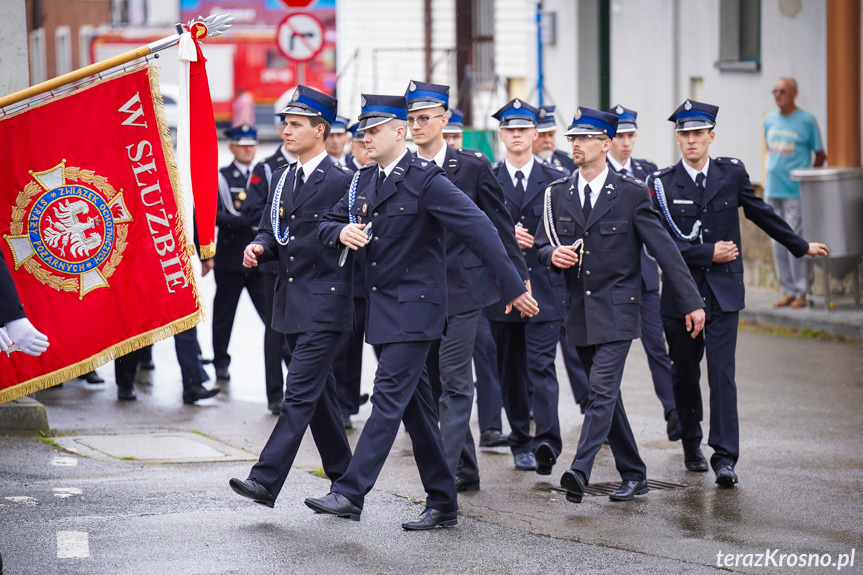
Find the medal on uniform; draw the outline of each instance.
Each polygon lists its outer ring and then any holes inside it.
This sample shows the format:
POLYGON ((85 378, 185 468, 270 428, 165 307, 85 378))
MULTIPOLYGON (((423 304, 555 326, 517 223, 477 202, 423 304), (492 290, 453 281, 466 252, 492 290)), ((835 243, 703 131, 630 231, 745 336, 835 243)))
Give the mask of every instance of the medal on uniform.
POLYGON ((362 213, 365 215, 367 212, 368 204, 366 203, 364 203, 362 207, 362 213))
POLYGON ((247 195, 245 191, 241 191, 238 195, 239 200, 244 201, 247 197, 247 195))
POLYGON ((236 200, 233 202, 235 209, 239 210, 242 206, 242 202, 238 200, 236 200))

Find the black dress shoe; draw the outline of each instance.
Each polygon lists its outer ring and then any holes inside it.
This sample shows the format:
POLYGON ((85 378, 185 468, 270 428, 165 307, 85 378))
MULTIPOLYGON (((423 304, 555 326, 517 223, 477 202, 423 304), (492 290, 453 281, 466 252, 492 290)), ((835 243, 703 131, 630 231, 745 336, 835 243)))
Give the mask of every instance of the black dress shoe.
POLYGON ((359 521, 362 509, 353 503, 344 496, 336 492, 332 492, 321 498, 307 498, 304 503, 317 513, 336 515, 337 517, 350 519, 354 521, 359 521))
POLYGON ((154 361, 150 360, 149 361, 145 361, 141 362, 138 363, 138 369, 151 371, 155 369, 154 361))
POLYGON ((100 384, 106 381, 98 375, 94 370, 90 372, 82 375, 78 378, 85 380, 89 384, 100 384))
POLYGON ((715 483, 722 488, 732 488, 738 482, 738 478, 731 465, 726 464, 719 467, 716 472, 716 478, 715 483))
POLYGON ((278 401, 269 402, 268 407, 271 414, 276 416, 280 415, 281 411, 282 401, 278 401))
POLYGON ((556 462, 556 457, 551 446, 547 443, 542 443, 535 449, 534 453, 537 464, 536 472, 540 475, 551 475, 552 468, 556 462))
POLYGON ((274 507, 275 497, 262 485, 256 480, 252 478, 244 480, 233 478, 228 482, 233 491, 242 496, 251 499, 256 503, 272 508, 274 507))
POLYGON ((676 409, 672 409, 669 413, 666 420, 667 422, 667 435, 670 442, 678 441, 681 437, 679 426, 679 417, 676 409))
POLYGON ((361 406, 368 402, 370 397, 368 393, 364 393, 359 396, 359 400, 358 405, 361 406))
POLYGON ((693 472, 707 472, 709 468, 706 460, 699 446, 691 450, 684 447, 684 456, 686 469, 693 472))
POLYGON ((474 477, 464 477, 456 476, 455 480, 456 490, 458 492, 472 492, 480 490, 480 480, 478 476, 474 477))
POLYGON ((216 371, 216 378, 220 380, 229 381, 231 377, 228 368, 216 368, 215 373, 216 371))
POLYGON ((637 495, 642 495, 648 493, 649 490, 646 478, 641 480, 631 480, 623 481, 620 487, 609 495, 609 499, 613 501, 628 501, 633 499, 637 495))
POLYGON ((457 526, 457 512, 445 512, 427 507, 416 520, 407 522, 402 524, 403 529, 408 530, 429 530, 439 526, 444 528, 457 526))
POLYGON ((137 398, 134 389, 118 389, 118 400, 125 401, 135 401, 137 398))
POLYGON ((518 470, 529 471, 533 471, 537 469, 537 460, 533 453, 528 451, 523 453, 515 454, 514 459, 515 468, 518 470))
POLYGON ((581 503, 585 491, 586 481, 581 472, 570 469, 565 472, 561 478, 560 483, 563 488, 567 490, 566 500, 575 503, 581 503))
POLYGON ((508 445, 508 439, 500 430, 494 429, 489 429, 482 432, 480 436, 480 441, 479 443, 480 447, 499 447, 508 445))
POLYGON ((213 397, 221 391, 217 388, 207 389, 202 385, 195 385, 183 391, 183 404, 193 404, 199 400, 213 397))

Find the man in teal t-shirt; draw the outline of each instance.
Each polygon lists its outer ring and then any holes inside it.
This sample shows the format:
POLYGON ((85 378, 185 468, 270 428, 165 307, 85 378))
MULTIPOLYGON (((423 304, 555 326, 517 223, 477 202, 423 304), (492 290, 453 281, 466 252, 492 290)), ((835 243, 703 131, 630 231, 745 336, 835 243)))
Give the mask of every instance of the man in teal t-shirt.
MULTIPOLYGON (((817 122, 814 115, 796 107, 797 83, 793 78, 782 78, 775 80, 773 95, 778 108, 767 115, 764 122, 764 139, 767 152, 765 198, 777 214, 785 220, 798 235, 802 235, 802 219, 799 183, 791 179, 790 174, 792 170, 811 167, 821 167, 826 159, 817 122)), ((801 308, 806 306, 805 293, 806 286, 802 260, 794 257, 784 246, 772 241, 775 269, 783 296, 773 307, 801 308)))

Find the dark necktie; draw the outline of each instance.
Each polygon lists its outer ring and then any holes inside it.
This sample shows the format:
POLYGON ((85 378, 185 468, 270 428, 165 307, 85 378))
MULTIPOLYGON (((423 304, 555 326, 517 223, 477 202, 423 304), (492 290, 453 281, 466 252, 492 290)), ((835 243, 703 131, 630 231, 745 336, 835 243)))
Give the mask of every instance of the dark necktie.
POLYGON ((524 175, 522 171, 518 170, 515 175, 517 182, 515 187, 520 203, 523 203, 525 192, 525 188, 523 183, 524 175))
POLYGON ((585 224, 588 220, 592 210, 591 195, 591 190, 589 185, 585 185, 584 190, 585 201, 582 207, 585 221, 585 224))
POLYGON ((700 172, 696 176, 696 186, 699 192, 699 196, 702 197, 705 189, 704 184, 705 177, 704 173, 700 172))
POLYGON ((304 183, 304 174, 303 169, 301 166, 296 173, 296 184, 294 188, 293 195, 293 200, 296 201, 303 187, 304 183))

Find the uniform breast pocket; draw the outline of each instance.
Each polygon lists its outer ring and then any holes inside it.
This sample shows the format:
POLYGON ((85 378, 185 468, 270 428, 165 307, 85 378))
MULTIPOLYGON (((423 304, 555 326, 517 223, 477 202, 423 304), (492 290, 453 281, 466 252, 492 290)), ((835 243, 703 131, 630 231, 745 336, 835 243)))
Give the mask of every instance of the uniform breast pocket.
POLYGON ((599 221, 599 229, 601 236, 601 243, 599 247, 600 250, 609 252, 626 250, 629 242, 628 235, 630 223, 625 219, 608 219, 599 221))
POLYGON ((472 251, 465 249, 458 255, 461 261, 464 268, 467 269, 478 267, 482 265, 481 261, 472 251))
POLYGON ((438 286, 403 286, 398 289, 399 315, 400 330, 406 333, 427 333, 434 327, 439 318, 441 302, 441 294, 438 286))
POLYGON ((738 226, 738 198, 736 194, 720 196, 714 199, 711 203, 715 216, 715 220, 712 225, 719 229, 726 229, 738 226))
POLYGON ((408 200, 406 201, 395 201, 387 204, 387 220, 381 228, 380 233, 388 237, 401 237, 410 235, 415 231, 416 221, 416 216, 418 212, 418 200, 408 200))
POLYGON ((575 224, 571 219, 566 221, 557 221, 556 228, 558 235, 561 239, 561 243, 565 245, 573 243, 576 233, 575 224))
POLYGON ((305 241, 312 241, 317 242, 317 236, 315 232, 315 228, 322 218, 328 212, 328 208, 322 207, 317 208, 311 208, 302 210, 298 216, 302 225, 302 234, 297 237, 298 240, 305 241))
POLYGON ((316 280, 310 284, 311 298, 310 305, 313 311, 312 320, 318 323, 344 323, 346 312, 352 292, 350 283, 342 281, 316 280))

